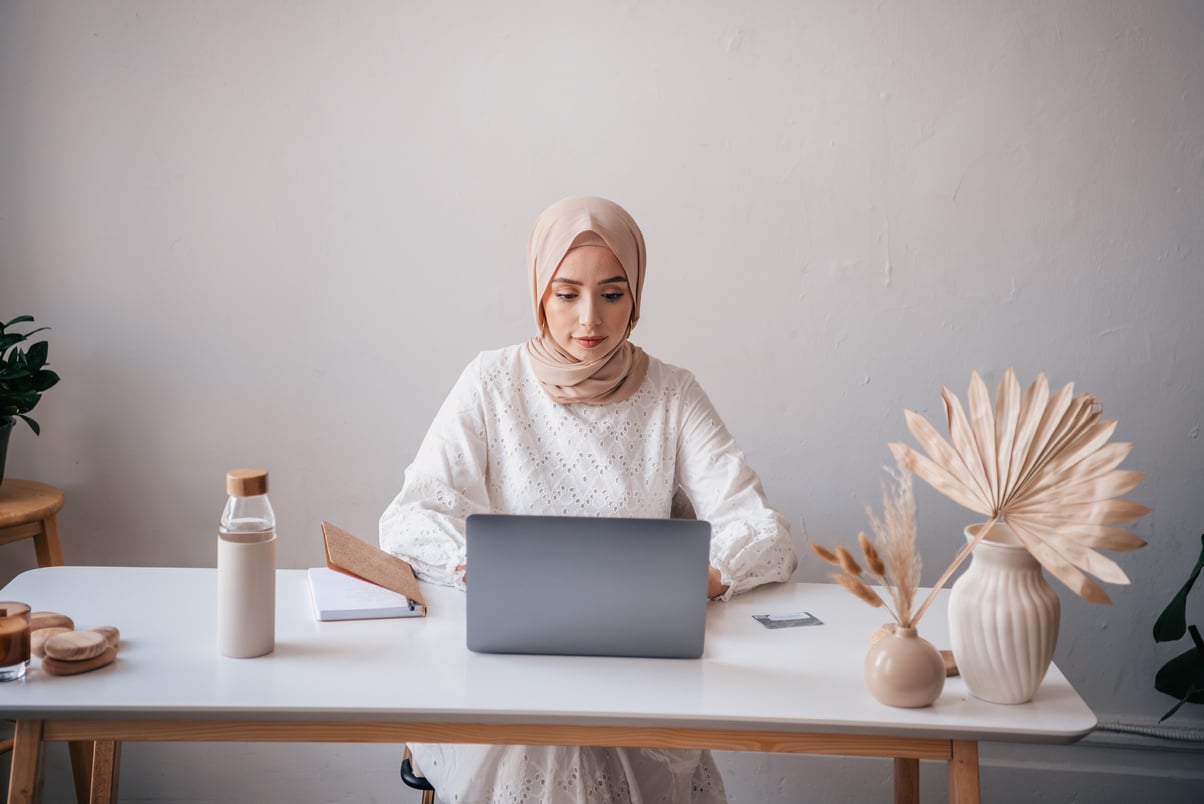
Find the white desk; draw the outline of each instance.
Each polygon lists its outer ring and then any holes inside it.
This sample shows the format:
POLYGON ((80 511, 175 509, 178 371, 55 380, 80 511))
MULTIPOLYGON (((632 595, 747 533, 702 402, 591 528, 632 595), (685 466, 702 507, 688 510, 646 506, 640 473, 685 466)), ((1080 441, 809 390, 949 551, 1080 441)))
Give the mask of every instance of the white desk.
MULTIPOLYGON (((121 740, 223 741, 454 742, 695 747, 733 750, 895 757, 897 801, 914 801, 918 794, 918 759, 948 761, 951 803, 979 801, 977 740, 1071 743, 1094 729, 1096 718, 1054 666, 1033 702, 1018 706, 989 705, 970 696, 960 678, 950 678, 940 699, 929 708, 910 710, 881 706, 867 692, 861 673, 870 635, 883 616, 833 585, 793 584, 766 587, 709 608, 705 654, 701 661, 484 655, 465 650, 464 596, 455 590, 427 587, 427 618, 319 623, 312 616, 303 570, 281 570, 277 586, 277 647, 272 656, 232 660, 216 654, 214 569, 52 567, 27 571, 0 592, 0 597, 71 615, 79 628, 115 624, 123 634, 117 663, 80 676, 54 677, 39 671, 36 658, 25 681, 0 685, 0 716, 17 721, 9 802, 35 800, 42 743, 48 740, 94 740, 93 801, 114 799, 121 740), (768 630, 750 615, 808 610, 826 622, 824 626, 768 630)), ((921 623, 921 634, 942 648, 948 645, 944 603, 937 603, 921 623)))

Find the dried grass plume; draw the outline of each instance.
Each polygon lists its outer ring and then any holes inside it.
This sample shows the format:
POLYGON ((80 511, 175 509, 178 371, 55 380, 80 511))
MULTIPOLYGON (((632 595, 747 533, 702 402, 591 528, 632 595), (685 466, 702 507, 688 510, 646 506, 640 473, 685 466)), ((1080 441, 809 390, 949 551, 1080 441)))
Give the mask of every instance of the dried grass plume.
POLYGON ((876 607, 885 606, 900 626, 914 627, 923 611, 914 611, 915 596, 920 579, 921 561, 915 549, 916 529, 915 504, 911 473, 901 467, 896 471, 891 471, 891 480, 882 482, 883 514, 879 519, 869 505, 866 510, 874 536, 872 542, 864 532, 858 534, 858 542, 867 567, 864 571, 845 548, 838 546, 834 553, 818 544, 812 544, 811 549, 823 559, 844 570, 831 577, 855 595, 876 607), (890 605, 869 585, 868 580, 886 587, 890 600, 890 605))

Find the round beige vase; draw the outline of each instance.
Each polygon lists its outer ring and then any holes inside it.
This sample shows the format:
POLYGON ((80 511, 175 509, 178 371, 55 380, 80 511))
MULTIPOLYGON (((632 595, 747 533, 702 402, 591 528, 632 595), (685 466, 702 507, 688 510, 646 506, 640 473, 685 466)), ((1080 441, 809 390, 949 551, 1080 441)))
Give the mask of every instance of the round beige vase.
MULTIPOLYGON (((975 548, 969 568, 952 586, 948 610, 952 651, 960 673, 971 693, 982 700, 1003 704, 1018 704, 1030 701, 1039 687, 1052 660, 1057 640, 1060 617, 1060 603, 1056 593, 1044 577, 1041 566, 1005 524, 997 523, 975 548)), ((971 541, 986 523, 967 527, 964 534, 971 541)))
POLYGON ((940 696, 945 682, 944 662, 936 648, 917 634, 916 629, 896 626, 893 632, 885 635, 872 645, 865 662, 865 678, 868 689, 879 702, 891 706, 913 708, 928 706, 940 696))

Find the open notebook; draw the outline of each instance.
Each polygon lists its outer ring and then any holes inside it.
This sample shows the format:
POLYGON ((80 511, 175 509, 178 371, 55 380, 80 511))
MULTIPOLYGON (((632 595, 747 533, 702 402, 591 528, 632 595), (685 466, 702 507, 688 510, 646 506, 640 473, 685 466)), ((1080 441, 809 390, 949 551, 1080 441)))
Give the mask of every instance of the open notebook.
POLYGON ((308 572, 308 580, 315 616, 319 620, 344 620, 426 616, 426 607, 419 585, 409 564, 396 556, 389 554, 328 522, 323 521, 321 526, 327 561, 327 567, 311 568, 308 572))
POLYGON ((315 617, 321 621, 387 618, 424 616, 425 609, 406 596, 372 583, 326 567, 316 567, 308 569, 308 580, 315 617))

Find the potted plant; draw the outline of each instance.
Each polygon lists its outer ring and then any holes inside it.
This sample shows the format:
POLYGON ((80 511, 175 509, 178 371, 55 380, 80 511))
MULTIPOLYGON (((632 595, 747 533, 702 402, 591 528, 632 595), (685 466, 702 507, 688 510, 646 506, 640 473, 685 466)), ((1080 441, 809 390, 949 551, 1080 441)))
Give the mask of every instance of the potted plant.
POLYGON ((1185 583, 1156 621, 1153 630, 1155 642, 1170 642, 1181 640, 1186 633, 1190 633, 1192 645, 1188 650, 1167 662, 1156 674, 1155 687, 1159 691, 1176 698, 1178 702, 1158 721, 1165 721, 1186 703, 1204 704, 1204 641, 1197 626, 1187 624, 1186 603, 1187 596, 1204 568, 1204 535, 1201 535, 1202 550, 1185 583))
POLYGON ((55 372, 47 368, 48 358, 48 343, 44 340, 26 344, 31 336, 49 328, 41 327, 24 332, 12 331, 14 325, 34 323, 34 317, 25 315, 0 324, 0 482, 3 481, 5 459, 9 437, 16 423, 16 417, 25 421, 37 436, 41 429, 36 421, 27 415, 39 403, 42 393, 57 384, 60 378, 55 372))
MULTIPOLYGON (((968 414, 957 397, 946 388, 942 392, 950 439, 946 441, 926 419, 907 410, 907 426, 925 453, 899 442, 889 445, 897 460, 948 498, 990 519, 966 529, 966 544, 934 586, 938 590, 971 552, 975 562, 953 586, 948 607, 954 658, 972 694, 995 703, 1024 703, 1034 695, 1052 659, 1060 616, 1059 598, 1042 575, 1042 567, 1081 597, 1095 603, 1111 603, 1102 586, 1087 576, 1125 585, 1130 581, 1117 563, 1097 550, 1129 551, 1144 546, 1145 541, 1119 526, 1148 514, 1149 508, 1119 497, 1135 488, 1145 476, 1117 468, 1133 447, 1128 443, 1109 443, 1117 422, 1103 419, 1101 406, 1093 394, 1074 395, 1072 383, 1053 394, 1043 373, 1024 393, 1010 367, 1001 380, 993 405, 987 386, 975 371, 970 379, 968 414)), ((917 618, 931 601, 932 595, 918 609, 917 618)))
POLYGON ((883 704, 910 708, 928 706, 941 695, 947 672, 943 658, 933 645, 919 636, 916 629, 924 608, 915 606, 922 562, 915 548, 917 527, 915 514, 916 510, 911 472, 902 468, 891 472, 891 482, 882 481, 883 515, 879 518, 868 505, 866 510, 875 538, 871 540, 864 531, 857 536, 865 568, 842 545, 830 550, 814 542, 810 546, 814 553, 842 570, 832 576, 839 584, 873 607, 886 609, 893 621, 882 628, 871 638, 871 648, 865 662, 865 680, 872 695, 883 704), (888 594, 882 595, 871 584, 883 586, 888 594))

